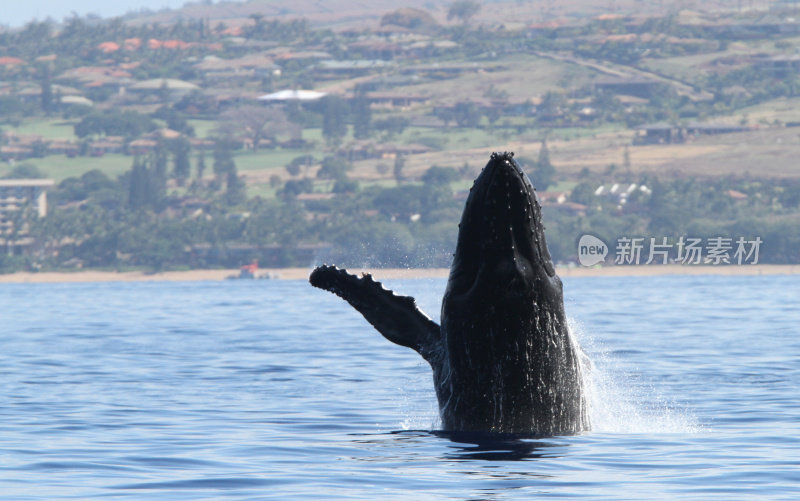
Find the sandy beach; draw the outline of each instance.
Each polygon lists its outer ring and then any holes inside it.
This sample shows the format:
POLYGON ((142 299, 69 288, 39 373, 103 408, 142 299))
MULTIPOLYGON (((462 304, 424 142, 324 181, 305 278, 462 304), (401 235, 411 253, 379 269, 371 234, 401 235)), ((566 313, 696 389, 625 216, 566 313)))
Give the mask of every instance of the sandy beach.
MULTIPOLYGON (((214 270, 170 271, 157 273, 96 271, 54 272, 22 272, 0 275, 0 283, 55 283, 90 282, 177 281, 219 281, 238 274, 238 270, 232 269, 214 270)), ((766 275, 789 275, 800 274, 800 265, 763 265, 715 266, 653 265, 655 266, 615 266, 595 268, 569 267, 559 267, 557 273, 562 277, 656 276, 669 275, 738 275, 743 276, 766 275)), ((377 279, 430 278, 447 278, 449 270, 444 268, 424 269, 391 269, 349 269, 353 273, 370 272, 377 279)), ((282 280, 306 280, 312 268, 259 269, 259 275, 282 280)))

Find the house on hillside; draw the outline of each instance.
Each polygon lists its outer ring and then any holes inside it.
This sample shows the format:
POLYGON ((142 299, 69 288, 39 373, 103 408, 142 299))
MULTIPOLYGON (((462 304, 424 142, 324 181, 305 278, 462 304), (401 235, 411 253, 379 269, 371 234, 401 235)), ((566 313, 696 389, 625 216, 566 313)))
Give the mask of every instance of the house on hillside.
POLYGON ((83 107, 94 107, 94 102, 87 98, 83 96, 75 95, 68 95, 66 96, 60 96, 59 102, 66 107, 68 106, 83 107))
POLYGON ((747 200, 748 196, 747 194, 741 192, 736 190, 730 189, 725 192, 726 195, 731 198, 737 201, 742 201, 747 200))
POLYGON ((0 59, 0 66, 5 68, 19 66, 26 64, 24 60, 16 57, 6 56, 2 56, 0 59))
POLYGON ((366 97, 370 104, 374 106, 378 106, 388 108, 407 108, 413 105, 423 105, 429 101, 429 97, 417 95, 411 95, 403 93, 393 92, 376 92, 368 92, 366 97))
POLYGON ((392 60, 403 52, 402 46, 396 43, 378 39, 368 39, 354 42, 348 45, 348 53, 354 53, 362 55, 365 58, 370 58, 378 60, 392 60))
POLYGON ((542 204, 562 204, 566 202, 568 193, 566 192, 542 191, 538 191, 537 195, 542 204))
POLYGON ((259 98, 263 95, 261 92, 232 88, 215 89, 207 89, 203 94, 214 99, 217 109, 222 109, 247 105, 255 105, 259 103, 259 98))
POLYGON ((42 136, 35 134, 18 134, 11 131, 7 131, 2 133, 2 147, 0 147, 0 159, 7 162, 23 160, 33 158, 36 154, 40 155, 46 153, 46 143, 42 136))
MULTIPOLYGON (((102 66, 84 66, 69 69, 63 72, 56 77, 57 81, 74 85, 80 88, 87 89, 93 89, 107 88, 118 94, 123 94, 126 88, 135 82, 130 72, 127 69, 102 66)), ((62 95, 66 95, 62 91, 62 95)))
POLYGON ((551 208, 571 214, 585 216, 586 214, 587 206, 582 204, 568 201, 569 192, 542 191, 536 193, 543 207, 551 208))
POLYGON ((459 48, 460 44, 450 40, 419 40, 404 46, 404 54, 407 59, 418 59, 434 57, 443 53, 459 48))
POLYGON ((7 162, 23 160, 28 159, 33 157, 33 150, 32 148, 17 146, 0 146, 0 160, 7 162))
POLYGON ((586 205, 574 202, 565 202, 558 204, 544 204, 543 202, 543 207, 549 207, 560 211, 569 213, 573 215, 581 216, 585 217, 588 208, 586 205))
POLYGON ((753 127, 727 124, 720 124, 697 122, 692 122, 686 125, 669 124, 664 122, 637 127, 633 143, 634 145, 657 144, 671 144, 682 143, 691 138, 704 135, 716 135, 750 131, 753 127))
POLYGON ((139 156, 148 154, 154 152, 159 143, 155 140, 151 139, 136 139, 138 140, 131 141, 128 145, 128 151, 130 155, 139 156))
POLYGON ((192 83, 181 80, 168 78, 157 78, 138 82, 128 87, 129 92, 145 95, 152 95, 160 97, 177 98, 194 91, 200 90, 199 86, 192 83))
POLYGON ((265 54, 273 59, 275 63, 282 67, 288 64, 298 64, 306 67, 310 66, 319 61, 334 59, 332 55, 326 52, 320 51, 296 51, 286 47, 278 47, 268 50, 265 54))
POLYGON ((724 124, 703 123, 697 122, 691 122, 685 126, 686 134, 692 136, 727 134, 741 132, 746 132, 752 130, 752 127, 747 126, 724 124))
POLYGON ((665 144, 682 143, 685 139, 685 134, 682 128, 676 125, 662 122, 663 123, 648 124, 637 127, 633 142, 634 145, 659 144, 665 144))
MULTIPOLYGON (((14 95, 22 101, 38 103, 41 101, 42 89, 41 84, 29 84, 15 91, 14 95)), ((56 100, 60 100, 64 98, 81 97, 81 91, 72 87, 62 85, 54 84, 51 88, 52 95, 56 100)))
MULTIPOLYGON (((44 218, 47 214, 47 201, 46 192, 47 188, 54 186, 55 182, 51 179, 0 179, 0 236, 7 240, 12 235, 17 237, 26 233, 27 225, 35 218, 44 218)), ((26 243, 22 241, 8 242, 4 239, 2 243, 13 250, 13 246, 20 247, 26 243)), ((33 242, 27 242, 28 245, 33 242)))
POLYGON ((207 56, 200 62, 194 65, 207 82, 229 82, 266 79, 280 73, 280 67, 274 63, 273 58, 262 54, 249 54, 238 58, 230 59, 224 59, 213 55, 207 56))
POLYGON ((289 89, 259 96, 258 100, 267 104, 274 103, 280 104, 290 102, 312 102, 317 101, 327 95, 328 93, 309 90, 304 90, 289 89))
POLYGON ((72 141, 67 139, 54 139, 47 143, 47 155, 55 155, 62 154, 72 158, 78 155, 79 151, 79 146, 72 141))
POLYGON ((27 65, 26 61, 17 57, 5 56, 0 56, 0 76, 8 78, 12 75, 18 75, 24 72, 27 65))
POLYGON ((402 156, 402 157, 434 151, 434 149, 428 146, 420 144, 378 144, 367 141, 361 141, 352 144, 343 152, 349 161, 356 161, 368 159, 393 159, 402 156))
POLYGON ((107 154, 122 154, 125 150, 124 138, 121 136, 107 136, 103 138, 93 141, 88 144, 88 151, 91 156, 96 157, 101 157, 107 154))

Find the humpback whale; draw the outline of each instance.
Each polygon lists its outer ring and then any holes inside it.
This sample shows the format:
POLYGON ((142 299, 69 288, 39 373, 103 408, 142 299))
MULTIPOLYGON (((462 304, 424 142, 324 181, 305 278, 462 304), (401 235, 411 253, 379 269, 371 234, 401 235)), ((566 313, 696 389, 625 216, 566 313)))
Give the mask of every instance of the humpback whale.
POLYGON ((563 302, 562 284, 556 273, 546 244, 540 204, 531 182, 510 153, 494 153, 470 189, 460 224, 456 248, 442 305, 439 325, 418 309, 412 297, 398 295, 385 288, 368 274, 358 277, 334 266, 323 265, 312 271, 309 280, 313 286, 330 291, 347 301, 388 340, 416 351, 431 365, 443 429, 453 431, 546 435, 573 434, 588 430, 590 426, 581 381, 578 347, 569 334, 563 302))

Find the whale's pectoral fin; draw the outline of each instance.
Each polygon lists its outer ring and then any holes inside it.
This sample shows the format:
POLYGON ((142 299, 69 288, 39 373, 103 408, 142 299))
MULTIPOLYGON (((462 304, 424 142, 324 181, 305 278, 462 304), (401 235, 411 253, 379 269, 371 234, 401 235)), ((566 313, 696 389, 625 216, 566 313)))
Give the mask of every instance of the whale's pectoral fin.
POLYGON ((414 297, 396 295, 393 291, 385 288, 368 274, 358 277, 334 266, 323 265, 317 268, 310 274, 309 281, 313 286, 330 291, 344 299, 359 312, 385 337, 394 343, 414 349, 429 361, 438 353, 441 341, 440 327, 416 307, 414 297))

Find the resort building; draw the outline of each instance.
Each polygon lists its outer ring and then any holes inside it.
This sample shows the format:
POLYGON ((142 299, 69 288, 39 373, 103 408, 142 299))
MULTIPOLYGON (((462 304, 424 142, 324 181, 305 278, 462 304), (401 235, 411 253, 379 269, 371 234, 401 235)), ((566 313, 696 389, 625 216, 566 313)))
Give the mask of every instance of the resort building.
POLYGON ((0 235, 7 235, 17 233, 23 230, 24 224, 34 216, 41 218, 46 217, 47 209, 46 189, 56 183, 51 179, 0 179, 0 235))

